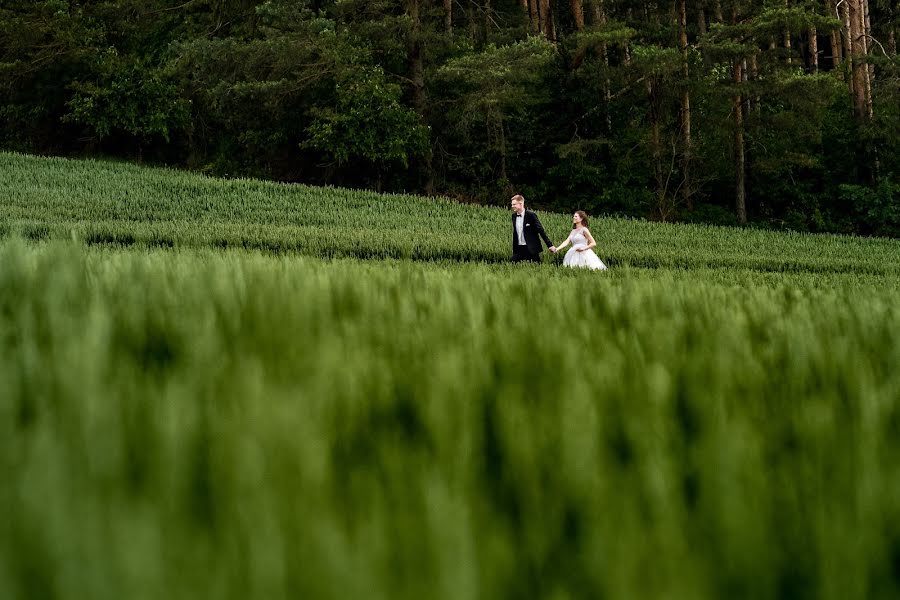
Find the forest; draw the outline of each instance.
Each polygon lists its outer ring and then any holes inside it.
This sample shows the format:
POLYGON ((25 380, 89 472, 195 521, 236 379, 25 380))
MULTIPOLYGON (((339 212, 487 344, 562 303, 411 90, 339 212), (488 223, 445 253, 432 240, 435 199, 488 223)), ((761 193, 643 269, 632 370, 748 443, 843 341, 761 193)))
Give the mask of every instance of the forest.
POLYGON ((900 237, 900 60, 896 57, 900 2, 878 0, 673 0, 669 2, 585 0, 0 0, 0 149, 31 154, 108 158, 181 168, 214 175, 443 196, 462 202, 505 206, 511 193, 522 193, 533 208, 563 212, 582 209, 593 215, 900 237))

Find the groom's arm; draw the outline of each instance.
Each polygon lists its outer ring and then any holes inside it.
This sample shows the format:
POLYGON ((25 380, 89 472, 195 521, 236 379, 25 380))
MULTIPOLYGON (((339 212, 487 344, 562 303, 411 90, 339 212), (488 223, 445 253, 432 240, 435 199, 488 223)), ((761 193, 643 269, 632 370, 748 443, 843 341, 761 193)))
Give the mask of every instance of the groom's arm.
POLYGON ((535 212, 534 215, 534 219, 536 228, 539 235, 549 249, 553 249, 553 244, 549 238, 535 212))

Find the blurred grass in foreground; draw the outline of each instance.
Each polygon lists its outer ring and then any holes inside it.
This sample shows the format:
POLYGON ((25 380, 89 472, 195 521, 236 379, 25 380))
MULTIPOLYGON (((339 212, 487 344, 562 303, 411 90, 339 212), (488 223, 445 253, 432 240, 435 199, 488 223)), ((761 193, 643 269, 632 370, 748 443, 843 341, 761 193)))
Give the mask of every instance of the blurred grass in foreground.
POLYGON ((0 512, 0 597, 5 598, 810 598, 896 598, 900 592, 900 318, 897 280, 869 275, 779 275, 737 270, 685 271, 619 269, 601 275, 543 267, 336 261, 219 251, 89 251, 73 244, 30 245, 10 240, 0 245, 0 512))

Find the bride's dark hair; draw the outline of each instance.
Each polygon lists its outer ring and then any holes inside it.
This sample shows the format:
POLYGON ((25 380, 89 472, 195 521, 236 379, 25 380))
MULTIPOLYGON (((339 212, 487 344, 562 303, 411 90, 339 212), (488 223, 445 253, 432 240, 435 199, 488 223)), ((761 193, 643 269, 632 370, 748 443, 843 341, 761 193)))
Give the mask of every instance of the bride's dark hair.
MULTIPOLYGON (((579 215, 581 219, 581 224, 584 228, 588 226, 588 218, 587 214, 583 211, 580 210, 575 212, 575 214, 579 215)), ((576 224, 574 222, 572 228, 574 229, 576 228, 576 224)))

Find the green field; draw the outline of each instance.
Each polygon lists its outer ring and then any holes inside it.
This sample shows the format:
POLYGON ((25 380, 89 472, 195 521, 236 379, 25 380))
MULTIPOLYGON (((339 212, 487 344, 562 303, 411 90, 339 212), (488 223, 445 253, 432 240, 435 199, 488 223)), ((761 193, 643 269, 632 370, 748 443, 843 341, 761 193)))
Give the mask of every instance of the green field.
MULTIPOLYGON (((897 598, 900 585, 900 242, 598 219, 591 224, 608 273, 562 270, 549 255, 543 265, 508 265, 509 212, 427 199, 246 181, 221 181, 169 170, 0 154, 0 462, 0 598, 834 598, 897 598)), ((568 233, 567 215, 541 214, 553 239, 568 233)))
MULTIPOLYGON (((506 210, 413 197, 253 181, 211 179, 183 172, 104 162, 38 158, 0 153, 0 233, 14 233, 29 239, 77 239, 92 245, 152 247, 203 247, 257 249, 271 253, 299 253, 322 257, 386 258, 431 260, 504 261, 510 256, 509 214, 506 210)), ((823 273, 865 273, 888 276, 900 275, 900 241, 843 236, 796 234, 702 226, 658 224, 630 220, 602 219, 590 228, 598 237, 600 255, 608 264, 652 268, 731 268, 778 272, 823 273)), ((556 243, 568 234, 570 215, 542 214, 542 221, 556 243)), ((508 197, 497 201, 508 208, 508 197)))

